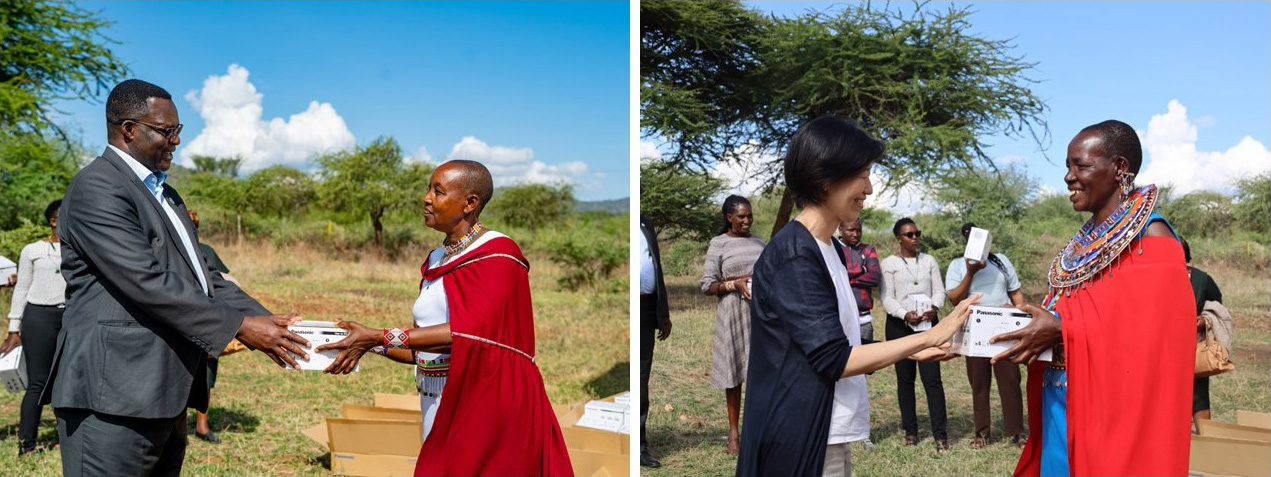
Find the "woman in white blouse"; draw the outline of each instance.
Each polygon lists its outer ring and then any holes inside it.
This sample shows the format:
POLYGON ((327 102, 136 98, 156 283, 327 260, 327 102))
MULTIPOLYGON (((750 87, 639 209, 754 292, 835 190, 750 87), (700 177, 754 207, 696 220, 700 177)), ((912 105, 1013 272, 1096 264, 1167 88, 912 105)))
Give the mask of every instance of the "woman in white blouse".
MULTIPOLYGON (((931 327, 937 320, 937 309, 944 305, 946 291, 942 283, 940 267, 931 255, 919 252, 921 233, 912 219, 905 217, 896 222, 892 230, 899 243, 900 254, 886 257, 881 263, 883 279, 880 291, 887 316, 886 325, 886 337, 889 341, 919 333, 931 327)), ((948 449, 946 405, 939 362, 919 363, 912 360, 903 360, 895 364, 897 379, 897 393, 905 436, 904 445, 916 445, 919 441, 917 427, 914 386, 915 374, 920 374, 927 398, 932 431, 938 453, 948 449)))
POLYGON ((57 223, 61 202, 60 198, 46 206, 45 216, 51 228, 50 238, 26 245, 20 253, 17 278, 10 310, 8 335, 0 346, 0 355, 5 355, 20 345, 27 371, 27 384, 20 408, 19 436, 19 455, 35 451, 38 427, 43 408, 38 399, 44 389, 53 360, 58 334, 61 328, 64 308, 66 283, 60 271, 61 264, 60 243, 57 231, 57 223))

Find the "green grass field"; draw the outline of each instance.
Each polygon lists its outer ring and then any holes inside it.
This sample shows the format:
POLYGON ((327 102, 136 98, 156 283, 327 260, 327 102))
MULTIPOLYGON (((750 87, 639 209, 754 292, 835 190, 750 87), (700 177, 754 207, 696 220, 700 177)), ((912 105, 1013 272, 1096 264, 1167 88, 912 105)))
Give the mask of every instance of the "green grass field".
MULTIPOLYGON (((662 469, 643 469, 644 475, 663 476, 696 475, 733 475, 736 461, 724 450, 727 425, 724 391, 709 388, 708 377, 716 298, 700 294, 697 276, 669 277, 668 283, 674 327, 672 337, 657 344, 650 386, 651 402, 647 433, 652 453, 662 461, 662 469)), ((859 443, 852 444, 853 470, 858 475, 1009 475, 1016 463, 1020 452, 1004 439, 996 389, 991 394, 994 443, 982 450, 970 449, 973 430, 970 389, 963 360, 956 359, 942 363, 942 378, 946 394, 951 452, 936 454, 932 439, 922 384, 916 383, 920 446, 904 447, 896 396, 894 367, 881 370, 869 377, 873 450, 866 451, 859 443)), ((1210 272, 1224 292, 1224 300, 1236 317, 1237 332, 1235 356, 1237 371, 1211 378, 1211 400, 1214 419, 1234 422, 1236 409, 1271 412, 1271 317, 1268 313, 1271 287, 1264 269, 1256 274, 1220 264, 1199 263, 1198 267, 1210 272)), ((880 306, 876 306, 875 339, 882 339, 880 306)))
MULTIPOLYGON (((221 359, 219 380, 213 392, 210 422, 224 443, 212 446, 191 436, 183 472, 188 475, 227 475, 330 474, 323 451, 299 431, 338 414, 343 403, 371 404, 374 392, 413 393, 413 368, 370 355, 363 359, 360 373, 339 377, 313 372, 283 370, 259 353, 244 352, 221 359)), ((410 309, 418 293, 419 263, 415 258, 392 262, 367 253, 336 257, 307 248, 275 248, 267 244, 221 245, 212 244, 247 290, 274 313, 297 312, 307 319, 320 320, 350 319, 374 326, 401 326, 411 323, 410 309)), ((556 281, 563 271, 544 256, 528 250, 537 335, 538 362, 545 378, 548 395, 554 404, 574 403, 590 397, 609 396, 629 388, 629 311, 627 294, 590 290, 573 293, 560 291, 556 281)), ((17 430, 21 395, 0 392, 0 475, 60 475, 60 453, 50 450, 17 458, 17 430)), ((40 431, 41 443, 51 445, 57 440, 52 411, 46 407, 40 431)), ((614 276, 626 277, 625 265, 614 276)), ((188 428, 194 432, 192 412, 188 428)))

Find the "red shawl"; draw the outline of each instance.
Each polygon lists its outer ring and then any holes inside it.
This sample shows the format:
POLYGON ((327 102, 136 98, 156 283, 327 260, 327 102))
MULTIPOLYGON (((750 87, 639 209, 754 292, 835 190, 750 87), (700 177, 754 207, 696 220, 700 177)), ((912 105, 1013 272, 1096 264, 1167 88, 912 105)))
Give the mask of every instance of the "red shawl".
MULTIPOLYGON (((574 475, 561 431, 545 392, 542 376, 535 363, 516 351, 468 337, 454 336, 449 375, 432 429, 420 452, 415 475, 574 475)), ((519 350, 531 356, 535 356, 534 325, 528 275, 528 263, 515 243, 507 237, 497 237, 467 252, 462 259, 433 269, 425 262, 422 272, 426 280, 444 279, 452 333, 479 337, 519 350)))
MULTIPOLYGON (((1180 243, 1169 237, 1145 237, 1135 241, 1105 273, 1065 297, 1061 295, 1055 307, 1062 319, 1062 331, 1068 376, 1067 411, 1069 470, 1074 475, 1185 475, 1188 469, 1195 338, 1194 302, 1180 243)), ((1013 475, 1039 475, 1042 441, 1042 383, 1045 363, 1037 362, 1028 368, 1028 385, 1030 437, 1013 475)))

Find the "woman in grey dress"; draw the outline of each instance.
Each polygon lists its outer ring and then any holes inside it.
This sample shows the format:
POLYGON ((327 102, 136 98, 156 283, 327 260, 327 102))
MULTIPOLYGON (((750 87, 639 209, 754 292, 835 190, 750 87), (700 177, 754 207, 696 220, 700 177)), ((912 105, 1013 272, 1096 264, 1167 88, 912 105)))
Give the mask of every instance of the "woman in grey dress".
POLYGON ((725 201, 722 208, 723 222, 720 233, 710 241, 703 269, 701 284, 703 293, 719 296, 714 334, 710 375, 711 388, 725 389, 729 426, 727 449, 733 456, 739 452, 739 419, 741 404, 741 386, 747 371, 751 328, 749 299, 751 295, 749 285, 752 269, 765 244, 762 240, 749 234, 753 219, 750 203, 746 198, 732 194, 725 201))

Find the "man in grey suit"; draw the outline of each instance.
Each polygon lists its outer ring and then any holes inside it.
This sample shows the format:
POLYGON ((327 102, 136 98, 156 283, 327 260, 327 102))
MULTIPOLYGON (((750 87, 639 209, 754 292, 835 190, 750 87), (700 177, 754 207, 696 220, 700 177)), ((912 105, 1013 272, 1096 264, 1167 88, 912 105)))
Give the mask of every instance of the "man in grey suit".
POLYGON ((135 79, 122 82, 111 91, 106 106, 108 149, 73 177, 61 208, 62 271, 68 286, 63 328, 59 336, 52 371, 42 401, 54 407, 65 475, 179 475, 186 445, 186 407, 206 412, 208 400, 206 365, 209 354, 218 355, 233 338, 270 356, 278 365, 295 364, 292 354, 308 357, 299 346, 308 343, 285 327, 300 318, 293 315, 273 315, 255 300, 211 270, 197 248, 198 239, 179 193, 163 184, 182 127, 170 95, 158 86, 135 79))

